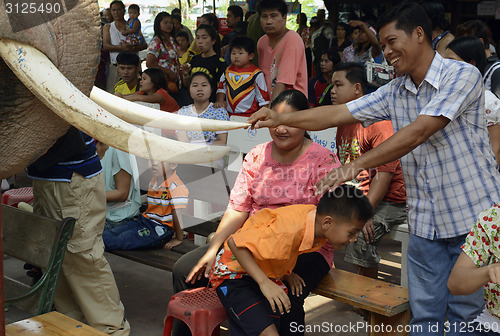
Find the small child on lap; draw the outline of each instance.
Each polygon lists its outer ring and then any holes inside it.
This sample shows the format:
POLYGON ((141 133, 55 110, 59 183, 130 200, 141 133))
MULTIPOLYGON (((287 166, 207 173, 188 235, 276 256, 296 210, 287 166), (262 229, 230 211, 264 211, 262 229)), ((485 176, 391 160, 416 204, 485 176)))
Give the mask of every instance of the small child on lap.
POLYGON ((104 230, 103 235, 104 246, 107 251, 118 250, 130 250, 144 248, 155 248, 163 245, 164 249, 169 249, 182 243, 183 235, 182 220, 179 212, 187 206, 189 192, 177 175, 175 170, 178 164, 173 163, 163 163, 152 161, 151 166, 153 177, 150 183, 147 195, 148 206, 145 212, 141 214, 136 218, 122 222, 123 224, 119 226, 108 230, 104 230))
POLYGON ((373 210, 368 200, 361 191, 352 186, 342 185, 332 192, 325 193, 317 206, 311 205, 292 205, 272 210, 267 208, 259 211, 247 220, 241 229, 227 239, 215 260, 210 277, 211 284, 215 288, 228 317, 231 335, 278 335, 280 316, 290 309, 290 301, 286 293, 286 288, 280 279, 285 275, 291 273, 300 254, 316 251, 328 240, 336 250, 356 240, 358 234, 372 214, 373 210))

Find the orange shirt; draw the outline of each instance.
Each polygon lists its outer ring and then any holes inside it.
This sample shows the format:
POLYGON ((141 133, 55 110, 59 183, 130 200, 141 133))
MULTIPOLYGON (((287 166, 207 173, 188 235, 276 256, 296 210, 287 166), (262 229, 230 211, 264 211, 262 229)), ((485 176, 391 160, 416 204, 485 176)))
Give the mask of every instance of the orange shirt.
MULTIPOLYGON (((300 254, 318 251, 327 240, 314 238, 314 230, 316 206, 312 205, 292 205, 275 209, 263 209, 257 212, 247 220, 240 230, 231 236, 236 246, 249 249, 258 265, 267 276, 282 285, 280 278, 284 275, 291 273, 300 254)), ((224 280, 241 278, 246 273, 234 256, 227 244, 227 239, 222 250, 218 253, 212 269, 212 273, 210 279, 213 287, 219 286, 224 280)))

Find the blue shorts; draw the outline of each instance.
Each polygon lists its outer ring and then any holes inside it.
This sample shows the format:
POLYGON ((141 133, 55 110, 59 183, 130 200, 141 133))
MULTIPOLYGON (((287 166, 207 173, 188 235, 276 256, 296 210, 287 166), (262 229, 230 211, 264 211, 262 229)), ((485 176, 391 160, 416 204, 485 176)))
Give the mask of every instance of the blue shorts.
POLYGON ((240 279, 225 280, 216 290, 220 300, 226 311, 230 327, 231 336, 248 336, 253 335, 257 336, 273 323, 279 331, 280 314, 279 311, 273 312, 267 299, 262 293, 257 283, 249 276, 245 276, 240 279))

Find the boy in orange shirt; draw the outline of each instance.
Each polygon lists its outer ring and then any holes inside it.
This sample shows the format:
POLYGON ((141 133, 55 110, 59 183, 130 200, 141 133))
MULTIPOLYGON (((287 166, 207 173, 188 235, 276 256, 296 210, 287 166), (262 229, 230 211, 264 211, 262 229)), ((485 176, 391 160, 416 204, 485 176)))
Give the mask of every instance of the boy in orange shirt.
POLYGON ((332 192, 325 193, 317 205, 292 205, 272 210, 267 208, 259 211, 247 220, 241 229, 227 239, 217 256, 212 269, 210 280, 226 310, 232 335, 278 335, 280 315, 290 310, 290 301, 285 291, 286 287, 281 281, 282 277, 293 270, 299 254, 317 251, 328 240, 336 250, 356 240, 358 234, 372 214, 372 207, 363 192, 352 186, 342 185, 332 192))
POLYGON ((177 163, 164 163, 156 161, 151 161, 151 168, 153 175, 147 195, 148 206, 145 212, 141 213, 137 218, 121 222, 124 224, 104 231, 102 235, 106 251, 119 250, 130 250, 142 248, 151 248, 158 247, 163 245, 165 249, 169 249, 182 243, 183 236, 182 223, 180 213, 181 209, 186 208, 188 200, 188 190, 176 174, 177 163))

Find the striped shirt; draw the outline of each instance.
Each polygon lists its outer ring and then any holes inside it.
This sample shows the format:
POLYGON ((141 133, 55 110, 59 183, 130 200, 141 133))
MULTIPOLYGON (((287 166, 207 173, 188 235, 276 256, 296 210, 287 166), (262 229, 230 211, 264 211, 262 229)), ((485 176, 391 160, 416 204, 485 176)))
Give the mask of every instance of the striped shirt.
POLYGON ((156 183, 158 182, 154 176, 150 183, 147 198, 148 206, 146 210, 142 215, 147 218, 163 225, 167 225, 173 228, 173 210, 176 209, 186 208, 188 201, 188 190, 175 172, 159 185, 156 183))
POLYGON ((437 52, 425 78, 417 89, 409 75, 395 79, 372 94, 348 103, 347 106, 353 116, 362 122, 365 127, 380 120, 391 120, 395 132, 415 121, 419 115, 436 116, 443 116, 451 120, 446 126, 431 136, 422 144, 400 159, 407 193, 408 221, 411 233, 427 239, 454 237, 468 233, 474 224, 478 213, 500 201, 500 177, 487 132, 484 108, 484 89, 479 71, 467 63, 444 59, 437 52))
POLYGON ((86 145, 86 148, 80 153, 75 155, 69 160, 60 162, 44 170, 39 170, 36 165, 30 165, 28 168, 28 177, 35 179, 62 182, 71 182, 73 173, 77 173, 87 178, 90 178, 99 174, 102 170, 100 160, 97 154, 94 139, 85 133, 81 132, 86 145))

